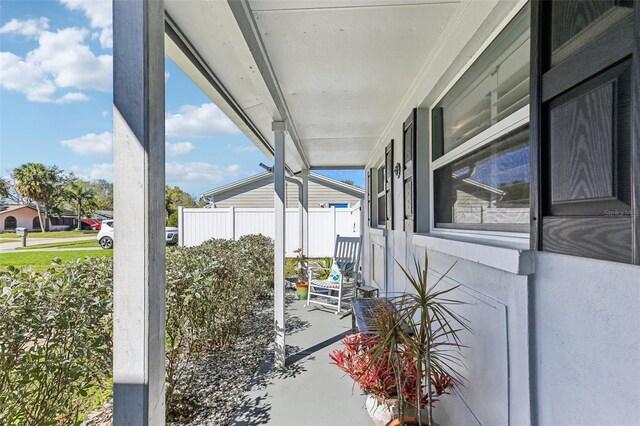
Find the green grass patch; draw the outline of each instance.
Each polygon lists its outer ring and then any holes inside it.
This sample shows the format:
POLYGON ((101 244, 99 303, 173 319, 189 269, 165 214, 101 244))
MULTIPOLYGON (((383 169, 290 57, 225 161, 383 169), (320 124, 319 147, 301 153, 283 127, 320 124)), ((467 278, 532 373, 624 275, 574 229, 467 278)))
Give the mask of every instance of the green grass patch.
POLYGON ((33 232, 29 234, 34 237, 41 238, 62 238, 79 237, 84 236, 97 235, 98 231, 86 230, 71 230, 67 231, 49 231, 44 233, 40 232, 33 232))
POLYGON ((25 247, 19 247, 15 250, 43 249, 42 248, 86 248, 99 248, 98 241, 93 239, 91 240, 72 241, 66 242, 52 243, 38 244, 25 247))
POLYGON ((99 257, 112 257, 113 250, 96 249, 98 250, 82 250, 60 251, 21 252, 0 253, 0 269, 5 269, 11 265, 20 268, 27 266, 31 266, 35 272, 41 272, 47 269, 51 264, 53 259, 57 257, 64 261, 70 261, 86 257, 96 258, 99 257))
MULTIPOLYGON (((97 235, 98 231, 86 230, 71 230, 67 231, 50 231, 43 233, 39 231, 33 231, 29 232, 28 237, 39 238, 65 238, 86 236, 93 235, 97 235)), ((14 233, 0 233, 0 239, 18 239, 17 235, 14 233)))

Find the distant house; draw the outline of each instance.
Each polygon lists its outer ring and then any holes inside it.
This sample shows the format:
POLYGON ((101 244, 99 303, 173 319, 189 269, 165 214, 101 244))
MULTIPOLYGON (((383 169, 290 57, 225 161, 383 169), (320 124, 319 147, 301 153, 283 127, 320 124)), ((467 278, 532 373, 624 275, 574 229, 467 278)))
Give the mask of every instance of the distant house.
MULTIPOLYGON (((0 206, 0 232, 14 232, 17 227, 23 227, 30 231, 40 231, 40 222, 36 208, 30 205, 25 205, 13 204, 11 205, 4 205, 0 206)), ((76 226, 76 220, 71 212, 65 212, 59 217, 51 217, 49 220, 49 230, 62 230, 71 228, 76 226)))
MULTIPOLYGON (((273 182, 273 177, 271 173, 265 172, 206 192, 202 195, 213 203, 213 207, 232 207, 273 208, 274 195, 273 182)), ((346 208, 356 206, 364 197, 364 190, 358 187, 316 174, 309 173, 308 204, 309 208, 327 207, 346 208)), ((286 186, 286 207, 291 208, 297 207, 298 193, 298 185, 287 181, 286 186)))

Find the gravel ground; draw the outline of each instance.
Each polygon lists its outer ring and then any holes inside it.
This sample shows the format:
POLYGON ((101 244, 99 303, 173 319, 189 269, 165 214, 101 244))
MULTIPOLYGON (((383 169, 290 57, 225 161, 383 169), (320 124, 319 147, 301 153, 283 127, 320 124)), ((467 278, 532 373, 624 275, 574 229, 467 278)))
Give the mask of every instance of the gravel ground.
MULTIPOLYGON (((191 389, 191 393, 184 399, 185 405, 181 411, 187 414, 181 418, 167 423, 174 426, 191 425, 226 425, 242 401, 244 393, 254 382, 254 375, 267 354, 265 352, 274 339, 273 320, 273 299, 259 301, 254 314, 250 318, 244 332, 230 349, 209 354, 198 367, 191 389)), ((92 426, 110 425, 111 421, 111 400, 90 415, 85 425, 92 426)), ((287 333, 297 329, 306 328, 308 324, 296 317, 287 316, 287 333)), ((295 300, 295 291, 287 291, 287 305, 295 300)), ((288 352, 296 348, 287 348, 288 352)))
POLYGON ((240 403, 243 394, 256 370, 265 356, 265 351, 274 338, 273 321, 273 299, 259 302, 254 314, 249 320, 244 332, 231 349, 210 354, 206 357, 198 368, 192 387, 190 418, 182 421, 169 423, 175 425, 226 425, 240 403))

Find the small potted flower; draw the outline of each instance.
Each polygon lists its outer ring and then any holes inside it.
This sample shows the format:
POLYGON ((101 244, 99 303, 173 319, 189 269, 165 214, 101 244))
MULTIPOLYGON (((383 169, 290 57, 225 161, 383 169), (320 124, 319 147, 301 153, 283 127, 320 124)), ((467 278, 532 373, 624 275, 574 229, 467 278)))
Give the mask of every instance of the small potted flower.
POLYGON ((308 267, 308 260, 304 254, 302 247, 294 251, 296 255, 295 259, 294 270, 296 273, 297 280, 296 284, 296 288, 298 299, 301 300, 307 299, 308 293, 309 283, 305 280, 306 274, 308 267))

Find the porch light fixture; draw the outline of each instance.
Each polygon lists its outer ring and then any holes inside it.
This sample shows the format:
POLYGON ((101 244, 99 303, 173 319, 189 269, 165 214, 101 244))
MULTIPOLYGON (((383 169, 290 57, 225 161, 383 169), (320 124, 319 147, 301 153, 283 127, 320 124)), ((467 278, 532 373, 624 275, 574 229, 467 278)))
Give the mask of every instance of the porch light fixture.
POLYGON ((401 166, 399 162, 395 164, 394 171, 396 178, 400 178, 401 174, 401 166))

